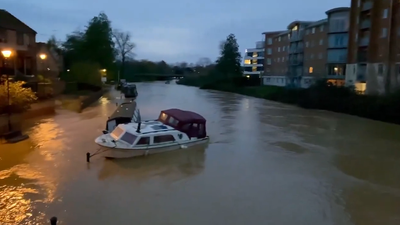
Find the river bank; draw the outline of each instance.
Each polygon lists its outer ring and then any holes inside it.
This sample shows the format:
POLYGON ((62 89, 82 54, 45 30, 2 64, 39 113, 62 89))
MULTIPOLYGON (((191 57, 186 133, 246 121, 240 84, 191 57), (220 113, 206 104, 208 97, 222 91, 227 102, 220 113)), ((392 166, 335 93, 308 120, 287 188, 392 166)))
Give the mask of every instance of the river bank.
POLYGON ((196 86, 202 89, 208 89, 229 92, 280 102, 288 104, 293 104, 303 108, 324 110, 348 114, 380 121, 391 123, 400 124, 400 91, 386 96, 377 96, 361 95, 350 89, 345 87, 339 87, 327 84, 326 82, 320 82, 307 89, 291 89, 284 87, 268 86, 241 87, 228 82, 202 83, 191 80, 189 81, 182 80, 176 83, 191 86, 196 86))

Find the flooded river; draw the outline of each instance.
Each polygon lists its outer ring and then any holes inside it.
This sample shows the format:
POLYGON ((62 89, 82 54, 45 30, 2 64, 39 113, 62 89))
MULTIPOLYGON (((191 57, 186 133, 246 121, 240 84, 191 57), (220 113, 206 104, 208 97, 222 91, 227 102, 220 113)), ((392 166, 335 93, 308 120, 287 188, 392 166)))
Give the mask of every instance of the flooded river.
POLYGON ((31 138, 27 141, 12 145, 0 145, 0 224, 47 224, 50 216, 57 216, 63 225, 108 225, 131 224, 166 225, 242 225, 246 224, 297 225, 351 225, 400 225, 400 126, 392 125, 335 113, 306 110, 287 105, 233 94, 162 83, 138 83, 139 98, 138 103, 144 119, 156 118, 161 110, 174 107, 196 111, 208 118, 207 129, 211 139, 209 145, 141 158, 125 160, 108 160, 98 157, 93 157, 90 165, 85 162, 85 153, 98 150, 93 140, 105 127, 106 118, 114 111, 117 92, 111 92, 80 114, 60 109, 57 114, 29 121, 27 131, 31 138))

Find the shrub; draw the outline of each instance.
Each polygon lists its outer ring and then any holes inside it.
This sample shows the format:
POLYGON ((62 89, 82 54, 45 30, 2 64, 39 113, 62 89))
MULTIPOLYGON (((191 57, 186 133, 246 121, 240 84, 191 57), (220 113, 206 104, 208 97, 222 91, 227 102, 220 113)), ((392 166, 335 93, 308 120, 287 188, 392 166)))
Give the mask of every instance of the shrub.
MULTIPOLYGON (((29 109, 30 105, 31 104, 37 100, 37 98, 34 92, 29 88, 25 88, 22 86, 26 83, 22 81, 19 81, 15 82, 9 82, 9 90, 11 107, 11 111, 14 113, 19 113, 29 109)), ((7 111, 8 103, 8 99, 7 82, 9 81, 5 81, 3 85, 0 85, 0 114, 6 113, 7 111)))

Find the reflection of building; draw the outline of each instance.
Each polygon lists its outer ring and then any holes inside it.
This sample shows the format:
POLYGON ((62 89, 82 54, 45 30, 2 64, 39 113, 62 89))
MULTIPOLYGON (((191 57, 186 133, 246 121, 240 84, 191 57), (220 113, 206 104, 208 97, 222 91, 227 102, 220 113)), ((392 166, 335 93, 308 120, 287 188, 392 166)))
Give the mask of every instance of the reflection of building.
POLYGON ((379 0, 351 0, 350 26, 349 41, 348 64, 346 75, 352 83, 362 82, 366 82, 366 93, 377 93, 381 94, 400 85, 400 57, 399 53, 400 41, 399 29, 400 23, 400 2, 397 0, 389 0, 385 1, 379 0))
POLYGON ((35 74, 36 70, 36 32, 31 28, 10 13, 5 10, 0 9, 0 50, 11 50, 12 54, 10 58, 6 61, 0 55, 0 60, 1 72, 4 74, 15 75, 19 74, 30 75, 35 74))
POLYGON ((263 75, 264 69, 264 41, 260 41, 256 43, 256 48, 247 49, 245 50, 244 63, 244 75, 249 77, 253 76, 257 76, 258 79, 262 73, 263 75))

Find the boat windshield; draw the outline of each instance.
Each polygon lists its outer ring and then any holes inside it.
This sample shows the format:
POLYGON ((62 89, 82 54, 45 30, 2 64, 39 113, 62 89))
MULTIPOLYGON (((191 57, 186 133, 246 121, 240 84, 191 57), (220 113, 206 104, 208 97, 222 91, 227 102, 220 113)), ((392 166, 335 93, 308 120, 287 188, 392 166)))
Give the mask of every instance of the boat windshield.
POLYGON ((133 144, 135 141, 137 137, 136 135, 135 137, 135 135, 128 132, 125 132, 120 139, 121 140, 131 145, 133 145, 133 144))
POLYGON ((114 139, 118 139, 123 133, 124 131, 124 129, 123 129, 118 126, 112 131, 111 135, 114 139))

